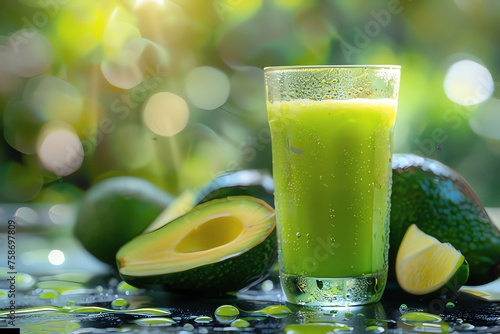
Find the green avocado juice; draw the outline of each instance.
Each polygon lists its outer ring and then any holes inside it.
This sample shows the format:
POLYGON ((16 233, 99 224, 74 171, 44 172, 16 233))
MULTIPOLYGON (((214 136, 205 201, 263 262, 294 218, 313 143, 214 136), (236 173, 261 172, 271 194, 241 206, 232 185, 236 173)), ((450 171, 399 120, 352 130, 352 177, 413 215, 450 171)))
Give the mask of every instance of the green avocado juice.
POLYGON ((280 248, 280 268, 282 275, 291 277, 342 278, 379 275, 387 271, 387 263, 391 178, 392 135, 396 117, 397 101, 390 99, 361 99, 317 101, 303 100, 268 103, 268 115, 272 139, 273 171, 275 186, 275 202, 280 248))

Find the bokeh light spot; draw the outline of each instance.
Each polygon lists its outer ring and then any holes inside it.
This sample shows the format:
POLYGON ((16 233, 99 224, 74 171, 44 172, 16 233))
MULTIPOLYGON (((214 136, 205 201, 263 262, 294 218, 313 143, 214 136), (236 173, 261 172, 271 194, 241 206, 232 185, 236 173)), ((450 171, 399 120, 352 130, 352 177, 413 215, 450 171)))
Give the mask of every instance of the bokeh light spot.
POLYGON ((65 176, 73 173, 80 168, 83 162, 84 154, 83 148, 80 140, 72 127, 63 123, 55 121, 45 124, 40 133, 38 149, 37 151, 39 160, 47 170, 59 176, 65 176))
POLYGON ((54 249, 55 250, 51 250, 48 255, 48 259, 51 264, 57 266, 63 264, 65 261, 65 257, 64 253, 60 250, 54 249))
POLYGON ((104 60, 101 64, 101 70, 103 75, 110 84, 119 88, 126 89, 130 89, 140 84, 145 79, 146 75, 154 76, 159 74, 158 72, 165 70, 170 60, 167 50, 145 38, 138 38, 126 42, 122 50, 115 56, 104 60))
POLYGON ((38 218, 38 214, 32 209, 28 207, 20 207, 15 211, 14 215, 14 219, 18 224, 25 225, 32 225, 36 224, 38 218))
POLYGON ((469 122, 472 130, 478 135, 484 138, 492 139, 496 140, 500 140, 500 133, 499 129, 500 123, 500 100, 493 98, 491 98, 482 105, 470 115, 469 122))
POLYGON ((31 77, 40 74, 49 69, 53 58, 53 49, 49 40, 35 31, 28 30, 19 30, 9 36, 7 44, 3 51, 7 53, 10 57, 9 62, 11 72, 21 77, 31 77))
POLYGON ((191 70, 187 76, 185 86, 186 95, 191 103, 200 109, 211 110, 217 109, 227 101, 230 91, 230 83, 228 78, 225 73, 215 68, 206 66, 202 66, 191 70))
POLYGON ((59 120, 74 124, 80 119, 83 103, 81 96, 74 86, 70 83, 57 77, 45 74, 31 78, 26 85, 23 94, 23 99, 39 120, 46 121, 59 120))
POLYGON ((74 217, 74 210, 73 210, 67 205, 60 204, 56 204, 49 208, 48 213, 49 219, 55 224, 60 225, 64 225, 64 224, 68 225, 74 217))
POLYGON ((180 132, 186 127, 189 117, 189 109, 185 100, 179 96, 169 92, 160 92, 162 93, 157 93, 150 97, 145 106, 143 112, 143 121, 150 130, 155 133, 162 136, 172 136, 180 132))
POLYGON ((461 60, 450 66, 444 80, 444 89, 447 96, 451 101, 464 106, 470 106, 478 104, 487 100, 492 95, 494 88, 494 84, 492 76, 486 67, 472 60, 461 60))
POLYGON ((128 50, 122 50, 119 55, 111 60, 104 60, 101 65, 101 68, 103 75, 110 84, 119 88, 125 89, 129 89, 141 83, 144 79, 144 71, 137 66, 137 55, 135 52, 128 50))

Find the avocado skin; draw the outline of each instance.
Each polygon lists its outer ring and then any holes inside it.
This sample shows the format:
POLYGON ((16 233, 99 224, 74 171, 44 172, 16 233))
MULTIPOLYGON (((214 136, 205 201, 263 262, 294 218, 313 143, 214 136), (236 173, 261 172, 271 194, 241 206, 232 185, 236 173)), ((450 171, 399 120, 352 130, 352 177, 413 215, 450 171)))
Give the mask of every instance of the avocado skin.
MULTIPOLYGON (((466 181, 456 172, 438 161, 409 154, 394 154, 392 164, 393 172, 390 221, 390 249, 389 254, 390 268, 394 268, 397 251, 407 228, 412 224, 416 224, 422 231, 436 238, 441 242, 448 242, 463 254, 469 264, 470 272, 466 285, 481 285, 492 281, 500 276, 500 232, 491 220, 476 195, 466 181)), ((390 279, 395 279, 394 269, 390 271, 390 279)))
POLYGON ((261 170, 243 170, 231 172, 227 172, 216 177, 211 181, 197 191, 194 201, 196 205, 204 203, 214 199, 223 198, 231 196, 235 196, 246 195, 261 199, 274 208, 274 185, 272 177, 269 173, 261 170))
POLYGON ((277 246, 276 227, 264 241, 240 255, 215 263, 205 265, 181 272, 159 275, 143 277, 137 276, 121 275, 125 282, 137 287, 150 288, 156 288, 160 286, 165 290, 173 293, 192 294, 207 296, 213 296, 224 295, 230 292, 235 292, 251 284, 259 281, 267 276, 276 261, 277 255, 277 246))
POLYGON ((73 232, 76 238, 88 252, 101 261, 116 269, 116 253, 121 246, 136 236, 142 233, 172 201, 173 197, 162 189, 142 178, 126 176, 108 178, 101 181, 90 188, 78 205, 75 225, 73 232))

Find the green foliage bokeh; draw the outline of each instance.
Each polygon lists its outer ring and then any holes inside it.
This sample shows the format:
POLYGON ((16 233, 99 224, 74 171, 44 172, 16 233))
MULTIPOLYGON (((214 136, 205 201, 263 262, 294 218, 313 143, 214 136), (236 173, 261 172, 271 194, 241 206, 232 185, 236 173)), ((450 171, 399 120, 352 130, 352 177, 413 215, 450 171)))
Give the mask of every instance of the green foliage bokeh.
POLYGON ((2 0, 0 4, 0 128, 0 202, 47 201, 73 201, 98 180, 118 175, 142 176, 173 194, 201 185, 224 170, 250 168, 271 169, 271 154, 265 102, 263 67, 275 65, 347 64, 397 64, 403 66, 395 140, 395 153, 414 153, 442 161, 463 175, 486 206, 500 206, 500 131, 495 132, 500 123, 498 93, 494 89, 486 100, 471 106, 464 106, 450 100, 444 88, 444 82, 451 65, 461 60, 470 60, 485 67, 495 82, 498 69, 500 3, 494 0, 415 1, 407 0, 348 1, 320 0, 105 0, 2 0), (143 112, 150 98, 161 91, 171 93, 185 101, 189 111, 187 122, 178 133, 166 136, 154 132, 143 120, 143 112), (70 149, 55 168, 47 167, 39 153, 47 124, 55 121, 64 123, 81 140, 83 154, 70 149))

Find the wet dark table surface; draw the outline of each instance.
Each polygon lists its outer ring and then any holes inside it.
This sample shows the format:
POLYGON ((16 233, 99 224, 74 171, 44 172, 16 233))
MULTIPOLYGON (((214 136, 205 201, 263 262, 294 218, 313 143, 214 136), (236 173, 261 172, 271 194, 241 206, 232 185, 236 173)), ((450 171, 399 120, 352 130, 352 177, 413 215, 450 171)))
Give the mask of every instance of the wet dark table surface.
MULTIPOLYGON (((76 275, 66 273, 52 278, 43 276, 38 282, 51 282, 47 285, 35 285, 16 294, 15 325, 24 333, 108 333, 112 332, 133 333, 159 333, 166 332, 189 333, 207 333, 228 331, 262 333, 403 333, 426 332, 500 333, 500 303, 490 302, 467 293, 458 293, 449 298, 422 299, 405 294, 394 284, 389 284, 381 301, 371 305, 352 307, 319 308, 301 307, 287 304, 282 301, 276 273, 264 282, 234 296, 205 297, 192 295, 179 295, 157 290, 137 290, 117 285, 120 281, 118 277, 100 275, 87 281, 86 289, 64 288, 66 283, 76 275), (233 305, 241 312, 234 319, 216 317, 215 310, 222 305, 233 305), (439 316, 434 319, 413 322, 405 320, 405 316, 414 312, 425 312, 439 316), (246 319, 248 327, 236 327, 232 321, 238 319, 246 319), (131 304, 126 307, 116 307, 115 301, 126 300, 131 304), (58 281, 64 283, 58 287, 58 281)), ((9 326, 9 296, 0 296, 0 305, 4 311, 0 318, 0 327, 9 326)))
MULTIPOLYGON (((472 333, 500 333, 500 302, 488 301, 468 293, 460 292, 446 298, 421 299, 404 293, 395 283, 389 283, 380 302, 359 307, 314 309, 289 305, 283 302, 276 272, 272 273, 265 281, 235 295, 212 298, 189 295, 177 295, 158 290, 151 291, 134 289, 123 285, 119 277, 88 254, 71 236, 71 224, 66 223, 71 220, 72 209, 64 206, 35 207, 36 223, 19 224, 16 233, 16 274, 15 297, 10 296, 10 290, 7 257, 6 239, 7 223, 21 207, 3 205, 0 209, 0 243, 1 251, 0 266, 4 268, 0 275, 0 330, 13 324, 24 333, 160 333, 166 332, 189 333, 206 333, 231 331, 261 333, 332 333, 340 332, 367 333, 457 332, 472 333), (244 319, 249 327, 236 327, 232 319, 217 318, 214 311, 221 305, 234 305, 240 312, 236 319, 244 319), (413 312, 424 312, 439 316, 411 323, 406 317, 413 312), (51 259, 50 253, 57 249, 64 254, 63 263, 57 263, 57 257, 51 259), (12 315, 12 301, 14 301, 14 315, 12 315)), ((500 280, 491 288, 500 296, 500 280)), ((27 208, 24 217, 34 214, 27 208)))

